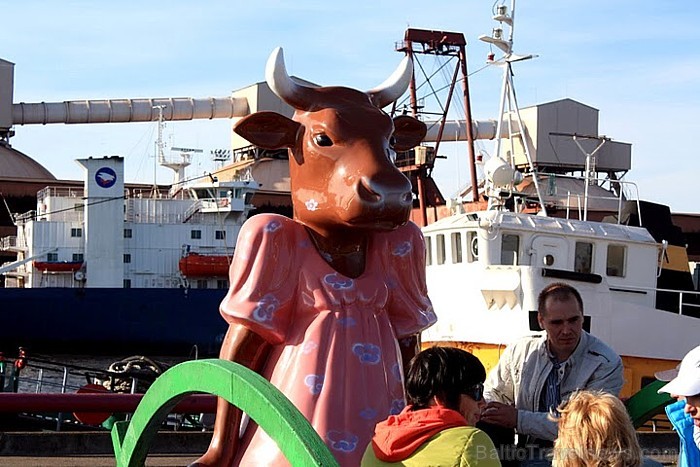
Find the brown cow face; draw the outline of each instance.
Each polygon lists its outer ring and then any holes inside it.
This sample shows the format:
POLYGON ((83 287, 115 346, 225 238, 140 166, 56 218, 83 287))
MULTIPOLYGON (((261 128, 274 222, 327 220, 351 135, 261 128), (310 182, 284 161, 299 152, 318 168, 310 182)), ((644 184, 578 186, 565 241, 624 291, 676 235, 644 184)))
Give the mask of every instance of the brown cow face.
POLYGON ((292 120, 274 113, 262 112, 248 116, 236 125, 235 131, 252 143, 267 149, 286 147, 290 148, 290 172, 295 219, 311 227, 326 231, 341 229, 388 230, 395 228, 408 220, 412 204, 411 182, 393 165, 396 150, 406 150, 418 144, 425 134, 425 125, 411 117, 400 116, 393 123, 390 117, 372 104, 365 93, 346 88, 320 88, 327 97, 325 105, 319 105, 307 111, 298 110, 292 120))

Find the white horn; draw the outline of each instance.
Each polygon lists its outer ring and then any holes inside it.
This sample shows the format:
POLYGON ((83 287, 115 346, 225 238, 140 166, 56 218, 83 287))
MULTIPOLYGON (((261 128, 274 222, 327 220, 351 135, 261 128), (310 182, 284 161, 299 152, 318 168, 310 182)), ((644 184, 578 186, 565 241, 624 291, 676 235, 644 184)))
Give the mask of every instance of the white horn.
POLYGON ((308 110, 308 107, 312 101, 313 88, 298 84, 287 74, 284 58, 283 49, 278 47, 271 53, 266 65, 265 75, 267 83, 273 92, 282 100, 293 107, 299 109, 308 110))
POLYGON ((407 55, 401 62, 397 68, 388 79, 378 86, 366 92, 377 107, 382 108, 393 102, 401 96, 409 86, 413 72, 413 62, 407 55))

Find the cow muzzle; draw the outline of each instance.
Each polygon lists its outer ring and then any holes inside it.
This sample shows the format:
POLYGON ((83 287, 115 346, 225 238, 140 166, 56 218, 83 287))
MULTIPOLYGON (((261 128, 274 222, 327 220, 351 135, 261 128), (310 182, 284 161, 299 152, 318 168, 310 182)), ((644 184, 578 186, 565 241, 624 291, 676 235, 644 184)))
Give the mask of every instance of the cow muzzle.
POLYGON ((408 219, 413 202, 413 196, 409 180, 399 173, 394 178, 382 180, 368 177, 361 177, 356 186, 357 198, 361 205, 361 211, 368 217, 382 223, 387 221, 399 225, 403 223, 408 219))

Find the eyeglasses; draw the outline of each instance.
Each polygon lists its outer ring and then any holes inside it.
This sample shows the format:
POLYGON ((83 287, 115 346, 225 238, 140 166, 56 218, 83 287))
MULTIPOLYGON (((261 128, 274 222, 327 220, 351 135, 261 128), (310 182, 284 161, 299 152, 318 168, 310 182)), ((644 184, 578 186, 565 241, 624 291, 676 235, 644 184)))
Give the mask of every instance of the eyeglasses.
POLYGON ((467 395, 477 402, 481 401, 483 399, 484 387, 484 383, 478 383, 474 385, 467 388, 463 393, 467 395))

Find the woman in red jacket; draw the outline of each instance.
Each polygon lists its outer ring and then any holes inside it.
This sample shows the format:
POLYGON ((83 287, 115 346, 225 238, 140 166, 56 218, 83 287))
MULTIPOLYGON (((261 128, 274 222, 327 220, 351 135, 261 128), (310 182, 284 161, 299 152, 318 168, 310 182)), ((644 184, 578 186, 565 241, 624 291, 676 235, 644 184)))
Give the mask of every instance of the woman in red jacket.
POLYGON ((419 353, 411 360, 406 380, 406 392, 408 404, 400 414, 391 416, 376 426, 375 434, 362 459, 362 466, 426 466, 496 467, 501 465, 494 445, 485 433, 474 427, 485 404, 483 397, 483 385, 486 375, 483 365, 474 355, 460 349, 447 347, 433 347, 419 353))

